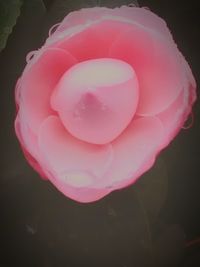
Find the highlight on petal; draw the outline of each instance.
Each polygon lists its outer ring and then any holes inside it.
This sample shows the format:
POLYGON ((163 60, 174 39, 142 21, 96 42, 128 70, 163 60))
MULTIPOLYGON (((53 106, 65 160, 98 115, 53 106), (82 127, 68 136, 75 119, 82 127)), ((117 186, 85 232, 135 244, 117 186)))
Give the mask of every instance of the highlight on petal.
POLYGON ((152 116, 166 109, 176 98, 183 88, 182 74, 182 70, 179 57, 176 50, 173 45, 159 35, 145 28, 134 25, 132 29, 122 33, 119 37, 113 44, 110 49, 110 57, 123 60, 132 65, 136 73, 139 82, 140 90, 140 97, 137 112, 137 114, 145 116, 152 116))
POLYGON ((50 115, 56 113, 51 109, 50 102, 50 97, 57 83, 65 71, 74 64, 77 62, 68 52, 57 48, 50 48, 46 49, 35 61, 35 58, 30 62, 22 75, 20 83, 20 87, 18 87, 18 103, 20 100, 20 106, 23 111, 22 111, 34 133, 37 134, 38 129, 43 120, 50 115))
POLYGON ((110 145, 92 145, 81 141, 75 138, 68 133, 62 124, 57 116, 51 116, 43 122, 40 128, 39 135, 39 147, 43 158, 48 166, 49 171, 54 174, 57 181, 62 181, 69 185, 79 187, 83 184, 91 186, 97 182, 107 170, 112 160, 112 149, 110 145), (82 171, 83 173, 81 177, 82 171))

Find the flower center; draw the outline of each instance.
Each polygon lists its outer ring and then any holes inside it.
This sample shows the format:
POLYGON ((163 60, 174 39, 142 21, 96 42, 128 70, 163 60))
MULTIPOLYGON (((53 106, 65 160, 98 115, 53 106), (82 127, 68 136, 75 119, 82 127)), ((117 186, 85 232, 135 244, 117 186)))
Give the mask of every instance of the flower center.
POLYGON ((128 126, 134 115, 137 107, 139 94, 137 78, 133 69, 130 65, 123 61, 110 58, 103 58, 85 61, 77 64, 67 70, 60 80, 51 98, 51 104, 53 109, 57 111, 65 127, 74 137, 87 142, 95 144, 103 144, 108 143, 115 139, 128 126))

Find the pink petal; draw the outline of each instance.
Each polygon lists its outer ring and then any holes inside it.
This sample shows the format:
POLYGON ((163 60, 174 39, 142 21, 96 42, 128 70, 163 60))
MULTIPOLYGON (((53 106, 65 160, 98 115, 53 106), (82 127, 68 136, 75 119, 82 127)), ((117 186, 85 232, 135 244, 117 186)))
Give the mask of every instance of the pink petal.
POLYGON ((180 130, 181 126, 180 125, 180 121, 182 124, 182 114, 185 108, 184 99, 185 98, 184 91, 182 91, 174 102, 165 110, 157 115, 158 118, 162 121, 165 133, 166 145, 172 140, 172 136, 175 136, 178 130, 180 130))
POLYGON ((145 27, 161 34, 165 37, 172 39, 171 33, 170 32, 165 21, 157 15, 149 10, 149 9, 141 7, 136 7, 122 6, 119 8, 115 8, 113 11, 113 15, 117 15, 125 18, 128 19, 132 20, 132 21, 142 25, 145 27))
POLYGON ((132 119, 136 110, 138 102, 138 82, 132 67, 123 61, 107 58, 102 58, 82 62, 69 69, 61 78, 51 98, 52 107, 57 111, 66 129, 74 136, 81 140, 95 144, 103 144, 108 143, 115 139, 128 125, 132 119))
POLYGON ((55 180, 64 182, 68 185, 79 187, 92 185, 96 183, 107 170, 111 162, 112 158, 112 150, 110 145, 92 145, 81 141, 71 136, 66 130, 61 123, 58 117, 54 116, 50 116, 49 118, 44 121, 40 129, 39 136, 39 144, 40 150, 50 172, 54 174, 55 180))
POLYGON ((196 91, 194 87, 190 86, 189 88, 190 89, 186 88, 180 94, 174 102, 167 109, 160 113, 156 115, 162 122, 163 126, 164 126, 165 136, 165 142, 163 145, 163 147, 167 146, 173 139, 178 133, 181 129, 184 123, 187 119, 189 114, 191 113, 192 107, 193 104, 196 99, 196 91))
MULTIPOLYGON (((184 69, 184 75, 185 73, 184 77, 186 81, 184 82, 186 82, 186 86, 188 86, 189 83, 189 87, 191 85, 195 90, 196 88, 196 82, 191 70, 191 69, 188 63, 184 57, 181 53, 179 53, 181 60, 182 65, 184 69)), ((195 99, 196 97, 196 93, 194 97, 195 99)))
POLYGON ((160 146, 163 140, 163 128, 162 124, 158 118, 154 117, 146 117, 141 119, 133 120, 132 122, 122 135, 113 142, 112 141, 113 151, 113 160, 108 172, 104 175, 107 179, 102 181, 96 186, 101 187, 110 185, 112 189, 120 188, 128 184, 132 183, 149 168, 150 168, 154 161, 156 156, 160 149, 160 146))
POLYGON ((116 16, 130 20, 152 29, 162 34, 171 38, 171 35, 164 20, 155 14, 145 8, 132 7, 126 6, 120 6, 122 7, 117 7, 113 9, 105 8, 107 7, 102 7, 84 8, 77 11, 73 11, 66 16, 54 34, 64 31, 72 27, 79 25, 83 25, 97 20, 106 18, 116 16))
POLYGON ((194 78, 191 70, 187 62, 181 53, 179 51, 179 54, 183 71, 183 89, 179 94, 174 102, 166 109, 160 113, 157 114, 157 116, 162 122, 164 127, 166 138, 166 142, 163 146, 167 146, 172 139, 176 136, 181 129, 184 123, 187 119, 190 113, 191 113, 192 107, 197 98, 196 91, 196 82, 194 78))
POLYGON ((68 29, 75 26, 80 25, 86 24, 86 23, 97 20, 105 14, 107 14, 111 12, 111 10, 105 7, 94 7, 92 8, 85 8, 78 10, 70 12, 63 20, 60 25, 55 32, 60 32, 68 29))
POLYGON ((140 87, 140 97, 137 114, 145 116, 152 116, 166 109, 176 98, 179 94, 183 86, 182 69, 178 52, 174 47, 172 43, 166 40, 159 35, 152 32, 142 27, 135 25, 132 29, 121 34, 119 38, 112 44, 110 51, 110 56, 116 58, 123 60, 132 65, 136 73, 140 87))
POLYGON ((47 176, 42 166, 39 162, 40 161, 41 162, 39 149, 38 145, 37 138, 29 127, 25 120, 24 120, 23 116, 19 110, 18 114, 15 120, 15 131, 18 138, 25 157, 34 170, 38 172, 43 179, 47 179, 47 176))
POLYGON ((74 187, 68 184, 64 181, 59 179, 50 179, 52 183, 56 188, 66 196, 81 203, 87 203, 96 201, 102 198, 111 192, 111 190, 107 188, 98 188, 98 189, 86 187, 78 188, 80 187, 74 187))
POLYGON ((79 61, 87 60, 97 58, 108 57, 109 49, 114 40, 118 37, 119 34, 130 28, 130 25, 126 23, 118 21, 106 20, 101 22, 95 23, 88 26, 83 30, 77 33, 70 37, 63 38, 59 43, 55 43, 54 46, 67 50, 70 53, 79 61))
POLYGON ((53 90, 55 86, 64 72, 71 66, 77 62, 69 53, 60 49, 50 48, 52 49, 46 49, 35 62, 35 57, 27 66, 23 74, 20 82, 21 86, 18 90, 18 103, 21 97, 20 105, 25 117, 33 131, 37 134, 38 129, 43 120, 50 115, 54 113, 50 106, 50 97, 53 90))

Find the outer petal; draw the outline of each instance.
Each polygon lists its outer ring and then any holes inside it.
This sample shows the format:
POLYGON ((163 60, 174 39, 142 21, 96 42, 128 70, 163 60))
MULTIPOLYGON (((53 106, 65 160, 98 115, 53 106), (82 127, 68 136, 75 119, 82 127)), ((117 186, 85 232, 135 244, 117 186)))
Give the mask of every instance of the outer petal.
POLYGON ((62 180, 54 179, 53 176, 50 180, 55 187, 66 196, 72 199, 82 203, 87 203, 96 201, 102 198, 111 192, 113 190, 106 188, 97 188, 84 187, 80 188, 74 187, 66 183, 66 182, 62 180))
POLYGON ((40 51, 33 59, 27 66, 24 72, 20 81, 20 85, 17 86, 18 103, 20 102, 21 111, 26 118, 26 120, 32 129, 35 134, 37 134, 39 126, 45 118, 54 113, 50 106, 50 97, 53 90, 60 78, 67 69, 77 62, 69 53, 60 49, 53 48, 45 50, 40 56, 40 51))
POLYGON ((15 120, 15 131, 18 138, 25 157, 34 170, 36 170, 40 175, 43 179, 47 179, 47 175, 44 170, 41 163, 42 163, 40 155, 40 153, 38 145, 37 137, 32 131, 28 125, 28 124, 24 119, 23 114, 21 114, 20 110, 20 108, 17 116, 15 120))
POLYGON ((145 8, 132 7, 126 6, 118 7, 111 9, 104 7, 84 8, 77 11, 74 11, 68 14, 54 33, 55 35, 68 29, 72 27, 76 27, 78 25, 83 25, 101 19, 103 19, 109 16, 116 16, 130 20, 136 22, 140 24, 156 31, 162 34, 166 37, 171 38, 171 35, 164 20, 155 14, 145 8))
POLYGON ((54 46, 61 48, 71 53, 79 62, 85 60, 108 57, 110 47, 115 39, 119 36, 119 34, 130 29, 131 25, 122 21, 107 19, 101 21, 97 21, 87 26, 82 30, 81 30, 70 37, 64 38, 60 41, 54 44, 54 46))
MULTIPOLYGON (((195 89, 196 89, 196 82, 193 75, 190 67, 188 63, 182 54, 179 51, 179 55, 181 60, 182 66, 184 70, 185 85, 187 86, 186 91, 190 85, 192 87, 195 89)), ((196 93, 194 97, 195 99, 196 97, 196 93)))
POLYGON ((182 120, 182 115, 184 111, 185 107, 185 96, 184 91, 182 91, 174 102, 165 110, 157 115, 158 118, 162 121, 164 128, 166 144, 167 145, 178 132, 180 129, 182 125, 180 125, 184 122, 182 120))
POLYGON ((88 143, 78 140, 70 135, 63 126, 57 116, 51 116, 44 121, 40 129, 39 138, 39 145, 42 156, 45 160, 47 165, 50 172, 53 173, 57 182, 61 181, 67 184, 78 188, 82 187, 86 187, 94 185, 103 175, 107 170, 111 162, 112 158, 112 149, 110 145, 92 145, 88 143))
POLYGON ((140 97, 137 114, 145 116, 152 116, 166 109, 176 98, 183 88, 182 69, 179 55, 173 43, 169 42, 160 35, 154 33, 142 27, 135 25, 132 29, 121 34, 111 47, 110 52, 111 57, 123 60, 132 65, 136 73, 140 87, 140 97))
POLYGON ((106 179, 105 179, 98 184, 99 187, 108 186, 113 189, 120 188, 130 183, 132 183, 152 165, 163 141, 163 127, 159 119, 155 117, 149 117, 147 118, 142 118, 132 121, 132 122, 123 134, 112 143, 113 149, 113 155, 114 155, 112 164, 109 169, 109 170, 105 175, 106 179))
POLYGON ((170 32, 165 21, 157 15, 148 9, 144 7, 136 7, 122 6, 118 8, 115 8, 113 11, 113 15, 117 15, 133 21, 137 23, 162 35, 166 38, 172 39, 171 33, 170 32))
POLYGON ((168 145, 172 139, 176 136, 181 129, 188 116, 191 112, 192 111, 192 107, 197 98, 196 89, 196 82, 193 75, 189 65, 188 64, 183 55, 179 52, 178 51, 180 58, 183 76, 182 77, 183 85, 183 89, 177 97, 175 101, 166 109, 160 113, 157 114, 157 116, 162 122, 164 126, 166 138, 165 137, 166 142, 164 145, 164 147, 168 145))

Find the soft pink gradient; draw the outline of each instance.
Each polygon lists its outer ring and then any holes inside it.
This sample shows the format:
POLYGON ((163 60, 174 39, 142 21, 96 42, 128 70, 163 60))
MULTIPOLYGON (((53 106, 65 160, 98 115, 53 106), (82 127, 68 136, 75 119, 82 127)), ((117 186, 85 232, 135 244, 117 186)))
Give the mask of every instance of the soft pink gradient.
POLYGON ((109 58, 102 58, 82 62, 69 69, 62 77, 56 87, 51 97, 51 105, 58 113, 67 130, 74 136, 84 141, 95 144, 105 144, 111 142, 126 128, 133 118, 136 111, 139 96, 138 83, 137 78, 134 71, 130 65, 123 61, 109 58))
POLYGON ((100 199, 114 190, 120 189, 134 183, 142 174, 150 169, 154 163, 158 154, 169 144, 178 133, 192 110, 192 106, 196 99, 196 83, 188 63, 178 49, 165 22, 155 14, 144 8, 122 6, 112 9, 102 7, 88 8, 72 12, 65 17, 53 34, 50 34, 42 48, 28 55, 25 69, 17 83, 15 93, 17 112, 15 123, 15 130, 25 156, 29 163, 43 178, 51 181, 57 189, 70 198, 80 202, 91 202, 100 199))

